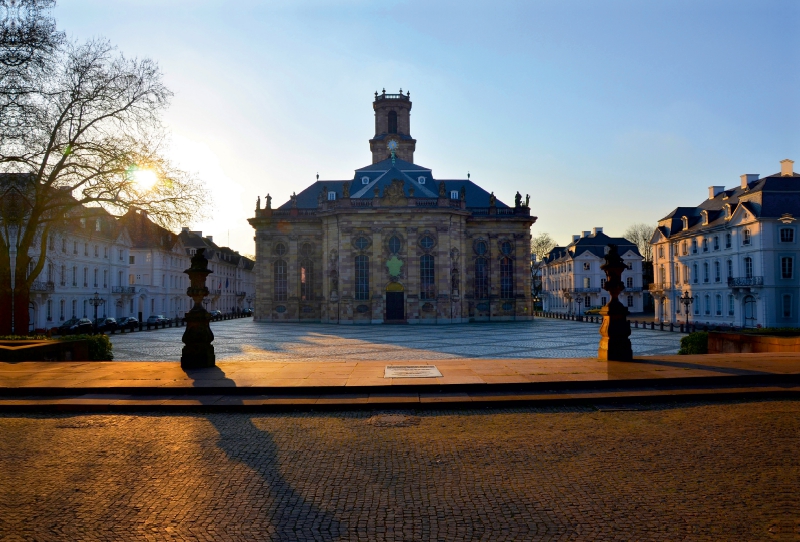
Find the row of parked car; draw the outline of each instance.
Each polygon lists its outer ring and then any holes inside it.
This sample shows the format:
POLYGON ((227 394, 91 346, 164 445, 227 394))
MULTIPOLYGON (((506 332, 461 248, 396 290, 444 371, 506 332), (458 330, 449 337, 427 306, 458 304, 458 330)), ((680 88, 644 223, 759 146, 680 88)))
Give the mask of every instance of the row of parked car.
MULTIPOLYGON (((66 321, 58 327, 58 334, 62 335, 91 333, 95 331, 95 323, 98 332, 111 332, 121 330, 133 330, 139 327, 139 320, 135 317, 124 317, 118 320, 114 318, 109 317, 105 318, 99 318, 94 322, 88 318, 73 318, 66 321)), ((163 315, 150 315, 143 324, 152 325, 163 325, 168 324, 170 320, 163 315)), ((217 319, 222 317, 222 311, 214 310, 210 312, 212 319, 217 319)), ((242 313, 245 316, 252 316, 253 312, 252 309, 244 309, 242 313)))

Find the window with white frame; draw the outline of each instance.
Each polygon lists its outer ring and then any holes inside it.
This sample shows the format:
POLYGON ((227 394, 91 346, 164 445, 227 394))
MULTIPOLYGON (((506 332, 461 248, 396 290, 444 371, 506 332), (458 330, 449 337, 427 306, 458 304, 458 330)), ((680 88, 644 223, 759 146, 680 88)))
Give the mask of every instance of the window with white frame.
POLYGON ((706 238, 705 237, 702 241, 702 248, 703 252, 708 252, 709 248, 708 243, 708 239, 706 238))
POLYGON ((715 297, 715 303, 716 315, 721 317, 722 313, 722 296, 718 294, 715 297))
POLYGON ((331 201, 336 200, 336 192, 334 191, 329 191, 328 194, 328 200, 331 201))
POLYGON ((793 257, 781 257, 781 279, 789 279, 793 278, 793 257))
POLYGON ((693 264, 692 269, 693 283, 698 283, 698 266, 697 264, 693 264))
POLYGON ((710 296, 705 294, 704 299, 704 314, 706 315, 710 315, 711 313, 711 307, 710 296))
POLYGON ((742 244, 745 245, 750 245, 751 243, 751 233, 749 229, 744 229, 742 233, 742 244))
POLYGON ((735 306, 735 299, 733 295, 728 295, 728 315, 730 316, 734 316, 735 306))
POLYGON ((721 282, 721 269, 720 262, 715 260, 714 265, 714 272, 715 282, 721 282))
POLYGON ((692 245, 692 253, 695 254, 698 252, 697 240, 696 239, 692 239, 691 243, 692 245))
POLYGON ((664 258, 664 249, 663 245, 661 246, 659 246, 659 250, 658 252, 659 258, 664 258))
POLYGON ((627 298, 627 307, 633 307, 633 297, 632 295, 628 295, 627 298))
POLYGON ((450 195, 450 199, 456 200, 459 199, 459 192, 456 190, 451 190, 450 195))
POLYGON ((748 278, 752 278, 753 276, 753 262, 752 258, 748 257, 744 257, 744 263, 745 277, 748 278))
POLYGON ((628 277, 626 280, 626 287, 628 288, 632 288, 633 286, 633 279, 632 277, 628 277))
POLYGON ((716 236, 713 239, 713 249, 716 250, 720 250, 720 245, 719 238, 720 237, 716 236))
POLYGON ((699 296, 695 295, 693 298, 694 313, 695 315, 699 315, 701 310, 700 305, 700 300, 699 296))
POLYGON ((363 176, 361 180, 363 186, 364 185, 368 185, 370 182, 370 180, 368 176, 363 176))
POLYGON ((426 182, 426 178, 423 176, 419 176, 418 179, 418 183, 422 185, 424 185, 426 182))
POLYGON ((731 259, 728 259, 726 263, 727 269, 727 279, 731 279, 733 276, 733 263, 731 259))
POLYGON ((709 265, 706 261, 703 264, 703 279, 704 283, 708 283, 710 281, 709 270, 709 265))
POLYGON ((725 248, 728 249, 732 247, 732 237, 731 233, 726 233, 725 240, 725 248))

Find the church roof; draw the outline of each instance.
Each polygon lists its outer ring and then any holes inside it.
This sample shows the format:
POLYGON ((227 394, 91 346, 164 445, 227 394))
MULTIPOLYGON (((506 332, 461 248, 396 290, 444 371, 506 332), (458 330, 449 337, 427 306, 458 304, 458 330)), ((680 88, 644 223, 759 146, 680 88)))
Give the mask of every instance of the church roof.
MULTIPOLYGON (((376 187, 380 194, 395 180, 403 181, 405 197, 410 197, 412 188, 414 198, 437 198, 439 193, 439 183, 445 182, 446 197, 450 198, 450 191, 465 191, 466 207, 489 207, 490 193, 468 179, 434 179, 431 169, 396 158, 394 162, 388 159, 357 169, 352 180, 319 180, 297 194, 297 208, 317 208, 319 194, 324 191, 324 199, 328 197, 327 192, 336 192, 336 199, 343 198, 345 184, 349 187, 350 199, 373 199, 376 187)), ((285 210, 291 208, 291 200, 278 207, 285 210)), ((501 209, 509 206, 496 199, 496 206, 501 209)))

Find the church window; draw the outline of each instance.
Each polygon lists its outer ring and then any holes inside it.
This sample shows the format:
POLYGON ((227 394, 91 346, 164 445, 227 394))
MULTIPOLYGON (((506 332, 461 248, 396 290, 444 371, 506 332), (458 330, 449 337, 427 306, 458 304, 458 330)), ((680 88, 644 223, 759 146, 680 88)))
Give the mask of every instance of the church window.
POLYGON ((392 254, 398 254, 401 248, 401 243, 400 239, 396 236, 392 236, 389 240, 388 244, 389 252, 392 254))
POLYGON ((329 191, 328 194, 328 200, 331 201, 336 200, 336 192, 334 191, 329 191))
POLYGON ((361 251, 365 250, 369 245, 369 240, 365 237, 361 236, 356 239, 354 244, 357 249, 361 251))
POLYGON ((313 299, 313 262, 310 260, 305 260, 301 262, 300 271, 300 292, 302 301, 308 301, 313 299))
POLYGON ((279 256, 283 256, 287 251, 286 245, 282 243, 279 243, 275 245, 275 253, 279 256))
POLYGON ((500 260, 500 297, 504 299, 513 298, 513 259, 505 257, 500 260))
POLYGON ((452 190, 450 193, 450 198, 454 200, 460 199, 459 198, 459 192, 456 190, 452 190))
POLYGON ((369 177, 367 176, 363 176, 361 180, 362 181, 362 185, 368 185, 370 181, 369 177))
POLYGON ((279 260, 274 263, 274 293, 275 301, 286 301, 288 293, 287 290, 287 263, 283 260, 279 260))
POLYGON ((510 242, 506 241, 505 241, 500 244, 500 249, 502 254, 509 255, 512 253, 512 246, 510 242))
POLYGON ((367 256, 361 255, 355 257, 355 300, 369 300, 369 260, 367 256))
POLYGON ((484 258, 477 258, 475 261, 475 299, 484 299, 488 298, 488 288, 489 280, 487 260, 484 258))
POLYGON ((397 133, 397 113, 394 111, 390 111, 388 114, 388 133, 395 134, 397 133))
POLYGON ((435 264, 433 256, 426 254, 420 258, 420 299, 435 299, 435 264))
POLYGON ((484 255, 487 251, 487 244, 483 241, 478 241, 475 245, 475 250, 478 255, 484 255))
POLYGON ((423 176, 419 176, 418 179, 418 183, 422 185, 424 185, 426 182, 426 178, 423 176))
POLYGON ((423 249, 428 250, 433 247, 435 243, 434 239, 430 236, 426 235, 427 236, 422 237, 420 241, 420 245, 423 249))

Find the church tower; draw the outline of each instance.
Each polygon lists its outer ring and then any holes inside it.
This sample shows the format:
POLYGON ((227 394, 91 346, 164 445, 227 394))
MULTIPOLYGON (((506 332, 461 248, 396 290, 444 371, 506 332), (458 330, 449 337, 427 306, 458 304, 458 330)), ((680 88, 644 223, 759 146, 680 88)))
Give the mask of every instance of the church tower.
POLYGON ((395 154, 398 159, 413 163, 413 155, 415 148, 416 140, 410 136, 410 111, 412 104, 410 100, 410 92, 403 94, 401 88, 399 94, 387 94, 384 88, 382 94, 375 93, 375 99, 373 103, 373 108, 375 112, 375 135, 369 142, 374 164, 390 157, 389 143, 394 140, 397 144, 395 154))

